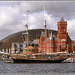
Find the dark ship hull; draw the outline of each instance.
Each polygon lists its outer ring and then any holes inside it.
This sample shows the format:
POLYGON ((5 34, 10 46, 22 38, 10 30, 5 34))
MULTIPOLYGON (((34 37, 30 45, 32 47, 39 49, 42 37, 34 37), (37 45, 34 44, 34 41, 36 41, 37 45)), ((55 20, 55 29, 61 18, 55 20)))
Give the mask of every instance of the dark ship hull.
POLYGON ((30 60, 18 59, 13 59, 13 62, 16 63, 60 63, 66 59, 54 60, 30 60))
POLYGON ((63 58, 60 56, 53 57, 49 58, 50 57, 45 58, 39 55, 35 57, 30 57, 22 55, 23 56, 19 55, 11 55, 11 57, 14 63, 60 63, 65 60, 67 59, 67 57, 63 57, 63 58), (39 58, 39 56, 40 56, 40 57, 39 58))

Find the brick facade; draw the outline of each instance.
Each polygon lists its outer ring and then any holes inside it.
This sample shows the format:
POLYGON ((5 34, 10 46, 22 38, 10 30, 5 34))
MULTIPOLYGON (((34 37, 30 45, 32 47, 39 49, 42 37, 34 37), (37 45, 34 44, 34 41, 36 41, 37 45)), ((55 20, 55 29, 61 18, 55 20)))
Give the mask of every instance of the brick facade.
MULTIPOLYGON (((63 17, 61 17, 61 19, 58 23, 57 21, 58 32, 57 30, 57 35, 52 34, 52 31, 46 39, 46 53, 60 52, 67 51, 67 53, 73 53, 74 49, 74 42, 70 39, 69 38, 71 37, 68 36, 67 29, 67 21, 64 21, 63 17)), ((43 53, 45 53, 45 33, 43 32, 42 31, 41 35, 38 45, 38 52, 43 53)))

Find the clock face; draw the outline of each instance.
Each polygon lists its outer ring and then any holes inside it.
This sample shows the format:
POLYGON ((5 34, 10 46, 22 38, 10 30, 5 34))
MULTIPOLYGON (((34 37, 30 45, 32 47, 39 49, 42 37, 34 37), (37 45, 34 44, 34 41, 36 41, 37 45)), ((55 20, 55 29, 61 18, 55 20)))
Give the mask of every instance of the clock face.
POLYGON ((64 28, 62 28, 62 31, 64 31, 64 28))

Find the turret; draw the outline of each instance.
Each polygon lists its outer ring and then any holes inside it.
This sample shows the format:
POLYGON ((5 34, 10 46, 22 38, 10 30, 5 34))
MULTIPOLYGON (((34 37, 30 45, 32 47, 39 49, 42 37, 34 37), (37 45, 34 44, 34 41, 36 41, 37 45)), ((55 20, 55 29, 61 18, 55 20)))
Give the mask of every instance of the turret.
POLYGON ((41 37, 45 37, 45 34, 42 30, 41 35, 41 37))
POLYGON ((66 51, 67 49, 66 50, 67 46, 67 20, 66 22, 62 16, 59 22, 57 22, 58 30, 57 39, 58 37, 58 52, 62 51, 66 51))
POLYGON ((51 54, 54 50, 54 42, 52 32, 52 30, 50 36, 50 42, 49 40, 50 46, 50 52, 51 54))
POLYGON ((51 30, 50 40, 53 40, 52 32, 51 30))

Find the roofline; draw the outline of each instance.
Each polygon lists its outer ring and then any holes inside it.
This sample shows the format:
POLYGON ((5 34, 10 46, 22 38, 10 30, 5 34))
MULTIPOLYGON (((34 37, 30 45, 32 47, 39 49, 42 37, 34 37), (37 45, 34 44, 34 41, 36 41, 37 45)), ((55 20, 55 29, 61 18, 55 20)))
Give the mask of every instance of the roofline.
MULTIPOLYGON (((22 30, 24 31, 20 31, 9 35, 1 40, 0 41, 1 42, 6 39, 8 39, 8 38, 20 33, 25 31, 27 30, 22 30)), ((29 29, 29 31, 32 30, 45 30, 43 29, 29 29)), ((46 29, 47 30, 58 32, 56 30, 46 29)))

